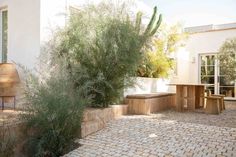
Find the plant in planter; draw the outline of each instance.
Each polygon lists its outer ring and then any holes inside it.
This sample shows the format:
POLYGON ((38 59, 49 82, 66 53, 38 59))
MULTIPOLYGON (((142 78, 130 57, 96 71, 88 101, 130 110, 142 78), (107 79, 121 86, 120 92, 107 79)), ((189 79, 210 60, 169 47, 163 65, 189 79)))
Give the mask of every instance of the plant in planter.
POLYGON ((127 10, 123 4, 119 7, 114 8, 109 4, 102 3, 97 6, 90 6, 77 10, 73 8, 71 19, 66 30, 60 33, 58 47, 58 51, 54 54, 56 57, 63 58, 67 61, 67 68, 70 72, 70 76, 74 81, 74 87, 78 86, 81 84, 87 84, 88 81, 93 82, 91 83, 88 90, 93 99, 92 107, 106 107, 110 104, 116 103, 120 98, 123 92, 123 89, 134 84, 130 76, 134 76, 138 66, 143 56, 143 48, 149 40, 155 33, 161 24, 161 15, 157 16, 157 8, 155 7, 152 17, 146 29, 144 30, 141 23, 142 17, 141 12, 137 13, 136 19, 134 22, 131 17, 126 10, 127 10), (78 78, 78 75, 84 76, 78 78))
POLYGON ((147 47, 146 48, 146 52, 140 65, 137 71, 137 76, 141 77, 160 78, 167 78, 169 75, 171 70, 175 68, 175 61, 173 56, 176 51, 185 44, 183 43, 186 39, 187 38, 187 34, 182 32, 182 28, 180 24, 172 25, 174 26, 168 27, 169 26, 163 24, 157 36, 153 39, 152 44, 147 47))
POLYGON ((65 29, 59 30, 47 44, 43 50, 44 51, 41 55, 40 63, 39 74, 35 75, 30 72, 25 72, 28 76, 25 83, 26 107, 26 112, 21 116, 26 122, 26 132, 28 138, 25 142, 24 148, 25 152, 29 156, 60 156, 67 152, 74 144, 74 139, 77 137, 80 130, 80 125, 84 107, 91 103, 93 107, 106 107, 119 99, 123 89, 133 83, 130 77, 135 74, 138 65, 143 56, 142 52, 142 48, 158 28, 161 22, 161 15, 158 19, 155 6, 154 13, 150 22, 145 30, 141 30, 141 13, 137 14, 136 22, 131 20, 128 15, 124 4, 119 8, 112 8, 110 4, 101 3, 97 6, 90 5, 79 10, 72 8, 70 20, 65 29))
POLYGON ((89 98, 86 94, 86 92, 82 86, 78 87, 74 87, 72 82, 68 76, 66 70, 63 65, 63 62, 58 62, 58 66, 54 66, 49 73, 49 76, 42 76, 38 74, 37 77, 31 73, 28 73, 25 86, 25 111, 22 115, 22 119, 24 120, 26 124, 24 132, 26 139, 22 148, 23 152, 26 156, 42 156, 55 157, 63 155, 78 146, 74 142, 75 138, 79 137, 80 133, 81 124, 81 120, 83 115, 84 108, 89 102, 89 98), (40 77, 45 78, 41 81, 40 77))

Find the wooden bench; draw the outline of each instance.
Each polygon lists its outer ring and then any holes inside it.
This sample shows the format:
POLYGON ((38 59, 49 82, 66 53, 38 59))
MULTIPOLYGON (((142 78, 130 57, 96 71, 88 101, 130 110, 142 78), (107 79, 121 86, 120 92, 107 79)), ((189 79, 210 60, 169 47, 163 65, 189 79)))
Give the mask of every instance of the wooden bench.
POLYGON ((154 93, 150 94, 143 94, 127 95, 126 99, 128 104, 128 113, 131 114, 143 114, 145 115, 156 112, 166 110, 172 107, 175 107, 175 98, 176 94, 174 93, 154 93))

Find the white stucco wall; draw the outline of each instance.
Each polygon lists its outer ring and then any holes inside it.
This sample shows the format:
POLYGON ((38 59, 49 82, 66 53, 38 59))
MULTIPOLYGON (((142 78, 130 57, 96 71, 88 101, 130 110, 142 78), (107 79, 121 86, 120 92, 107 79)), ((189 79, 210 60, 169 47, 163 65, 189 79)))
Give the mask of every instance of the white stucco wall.
POLYGON ((200 83, 199 76, 199 55, 206 53, 217 53, 219 49, 226 39, 236 37, 236 29, 229 29, 231 30, 226 30, 207 32, 200 33, 190 34, 185 47, 179 49, 177 53, 177 75, 173 76, 169 79, 163 79, 141 78, 137 78, 137 83, 140 84, 134 87, 135 88, 130 88, 125 91, 124 95, 131 94, 138 94, 158 92, 175 92, 175 86, 168 86, 165 84, 172 83, 200 83))
POLYGON ((21 64, 31 69, 35 67, 37 62, 37 58, 40 53, 40 48, 43 46, 44 42, 51 38, 53 32, 56 28, 65 26, 66 9, 67 5, 66 4, 66 0, 59 0, 61 1, 55 0, 0 0, 0 9, 7 8, 8 12, 8 62, 13 62, 21 64))
POLYGON ((189 54, 189 65, 185 65, 189 67, 188 74, 189 75, 183 76, 188 78, 189 82, 194 83, 198 83, 200 82, 199 77, 199 54, 210 53, 217 53, 220 47, 221 47, 225 40, 231 38, 236 37, 236 29, 231 29, 227 30, 215 31, 209 32, 205 32, 201 33, 191 34, 188 41, 187 42, 186 46, 186 50, 189 54), (194 62, 191 61, 195 60, 194 61, 194 62))
POLYGON ((40 13, 40 0, 0 0, 0 8, 7 8, 8 10, 8 62, 13 62, 22 64, 30 68, 32 68, 33 67, 35 63, 36 57, 39 53, 40 49, 40 19, 39 21, 40 13))

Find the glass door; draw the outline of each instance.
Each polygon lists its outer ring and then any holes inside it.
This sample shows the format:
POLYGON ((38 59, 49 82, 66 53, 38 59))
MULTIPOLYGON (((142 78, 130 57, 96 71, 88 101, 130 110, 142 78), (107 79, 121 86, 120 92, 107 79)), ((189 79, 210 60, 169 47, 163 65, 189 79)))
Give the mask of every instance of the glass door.
POLYGON ((236 97, 235 93, 236 89, 236 86, 235 81, 226 79, 224 72, 223 72, 220 67, 219 76, 219 93, 225 95, 227 97, 236 97))
POLYGON ((221 69, 219 63, 217 59, 216 54, 203 54, 205 55, 200 55, 200 83, 206 85, 206 89, 207 89, 213 94, 223 94, 227 97, 234 98, 236 98, 235 91, 236 93, 236 84, 234 80, 227 80, 224 73, 221 69))
POLYGON ((217 67, 216 62, 216 58, 214 54, 210 54, 212 55, 201 55, 200 58, 201 59, 200 62, 200 80, 201 84, 205 84, 206 85, 206 89, 210 91, 212 94, 216 94, 217 92, 217 87, 216 72, 217 74, 216 67, 217 67))
POLYGON ((0 60, 1 58, 0 62, 4 63, 7 62, 7 52, 8 52, 7 48, 8 42, 7 44, 8 38, 8 14, 7 10, 0 10, 0 31, 1 29, 0 34, 1 34, 0 38, 1 42, 0 51, 1 52, 0 55, 0 60))

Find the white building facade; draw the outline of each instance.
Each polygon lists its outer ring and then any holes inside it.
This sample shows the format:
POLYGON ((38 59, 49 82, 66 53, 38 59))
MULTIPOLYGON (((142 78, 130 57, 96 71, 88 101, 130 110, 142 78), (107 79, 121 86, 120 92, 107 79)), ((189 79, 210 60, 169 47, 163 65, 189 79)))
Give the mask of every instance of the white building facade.
MULTIPOLYGON (((188 65, 188 82, 193 83, 199 83, 206 84, 208 89, 210 89, 212 93, 223 94, 227 97, 232 97, 236 98, 236 87, 235 80, 227 81, 226 82, 225 77, 220 69, 220 64, 217 59, 217 54, 220 48, 224 42, 228 39, 236 38, 236 23, 229 23, 231 24, 211 25, 194 27, 186 28, 185 30, 190 33, 190 37, 186 45, 186 50, 189 54, 189 59, 190 61, 188 65)), ((179 76, 182 77, 184 76, 179 76)))
MULTIPOLYGON (((34 67, 40 52, 40 48, 49 37, 55 28, 64 26, 66 22, 68 7, 71 5, 68 0, 0 0, 0 62, 12 62, 22 64, 30 68, 34 67)), ((170 91, 175 92, 174 87, 167 86, 168 83, 204 83, 213 93, 220 94, 224 94, 228 97, 236 97, 236 88, 235 81, 225 82, 223 75, 221 77, 220 66, 216 58, 216 55, 220 47, 226 39, 236 37, 236 23, 230 24, 201 26, 186 28, 186 31, 190 33, 189 38, 186 44, 186 47, 180 49, 177 53, 177 75, 167 80, 157 79, 141 79, 139 80, 141 87, 136 87, 128 92, 137 93, 164 92, 170 91)), ((74 0, 72 4, 76 4, 74 0)))
POLYGON ((4 62, 3 54, 7 53, 7 62, 12 62, 24 65, 30 68, 34 68, 38 56, 40 52, 40 48, 47 39, 50 34, 55 27, 59 27, 65 25, 67 6, 67 1, 65 0, 9 0, 0 0, 0 61, 4 62), (7 28, 3 27, 4 23, 7 23, 7 28), (7 34, 2 32, 7 29, 7 34))
POLYGON ((220 70, 220 65, 217 59, 217 54, 220 48, 227 39, 236 38, 236 23, 232 23, 230 24, 214 25, 210 25, 193 27, 185 28, 185 31, 189 33, 189 37, 186 42, 186 46, 180 49, 176 52, 177 60, 177 74, 172 76, 168 79, 139 78, 137 78, 138 85, 125 91, 125 95, 133 93, 140 94, 146 93, 165 92, 175 92, 175 86, 170 86, 167 84, 174 83, 184 83, 201 84, 205 84, 207 89, 211 90, 211 93, 216 94, 222 94, 226 95, 227 99, 236 99, 236 85, 235 80, 230 81, 226 81, 220 70))

